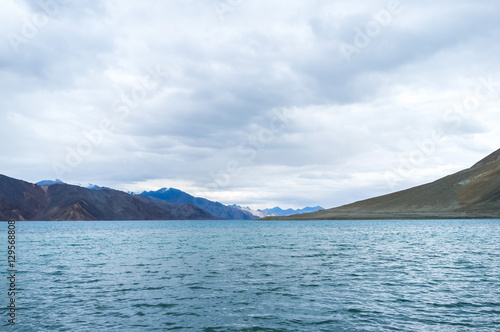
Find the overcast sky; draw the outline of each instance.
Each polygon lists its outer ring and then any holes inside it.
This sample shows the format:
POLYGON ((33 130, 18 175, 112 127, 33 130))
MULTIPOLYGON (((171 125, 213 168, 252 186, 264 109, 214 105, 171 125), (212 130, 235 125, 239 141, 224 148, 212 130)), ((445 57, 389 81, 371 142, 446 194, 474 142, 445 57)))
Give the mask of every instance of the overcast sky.
POLYGON ((470 166, 500 147, 500 42, 500 8, 494 0, 389 1, 251 0, 80 0, 1 0, 0 23, 2 37, 0 45, 0 173, 32 182, 58 178, 69 183, 92 183, 128 191, 154 190, 169 186, 227 204, 235 203, 256 208, 319 205, 328 208, 424 183, 470 166))

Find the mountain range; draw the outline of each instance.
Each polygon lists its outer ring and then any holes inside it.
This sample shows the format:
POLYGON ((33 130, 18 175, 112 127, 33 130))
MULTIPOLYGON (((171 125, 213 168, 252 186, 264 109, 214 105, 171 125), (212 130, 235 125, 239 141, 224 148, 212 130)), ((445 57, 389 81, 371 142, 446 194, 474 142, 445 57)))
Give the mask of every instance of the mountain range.
POLYGON ((0 175, 0 220, 106 220, 153 220, 218 219, 205 211, 190 204, 173 204, 166 202, 159 202, 148 197, 141 198, 119 191, 105 188, 94 190, 58 182, 40 186, 38 185, 0 175))
POLYGON ((238 205, 231 205, 231 206, 248 212, 257 217, 262 218, 276 216, 288 216, 296 214, 310 213, 325 209, 321 206, 311 207, 306 207, 302 209, 288 209, 284 210, 279 207, 270 208, 266 209, 261 209, 255 210, 248 207, 242 207, 238 205))
POLYGON ((301 213, 314 212, 323 209, 321 206, 314 207, 307 207, 303 209, 290 209, 284 210, 279 207, 277 207, 270 209, 264 209, 254 210, 247 207, 243 207, 234 204, 227 206, 220 203, 211 201, 204 198, 195 197, 180 190, 172 188, 163 188, 157 191, 142 192, 140 195, 150 197, 152 197, 176 204, 187 203, 198 207, 208 212, 214 216, 222 219, 243 220, 257 219, 269 216, 287 216, 301 213))
POLYGON ((217 219, 250 220, 269 215, 283 215, 287 213, 291 214, 296 211, 308 211, 309 207, 304 210, 282 210, 278 207, 270 210, 273 214, 264 210, 257 211, 235 205, 228 206, 202 198, 193 196, 177 189, 165 188, 155 191, 144 192, 140 194, 127 193, 109 188, 91 184, 84 186, 76 186, 67 184, 60 180, 45 180, 34 184, 0 175, 0 220, 142 220, 206 220, 217 219))
POLYGON ((311 213, 279 218, 280 219, 294 220, 375 219, 458 219, 481 218, 500 218, 500 150, 497 150, 471 167, 433 182, 398 192, 357 202, 331 209, 311 213))

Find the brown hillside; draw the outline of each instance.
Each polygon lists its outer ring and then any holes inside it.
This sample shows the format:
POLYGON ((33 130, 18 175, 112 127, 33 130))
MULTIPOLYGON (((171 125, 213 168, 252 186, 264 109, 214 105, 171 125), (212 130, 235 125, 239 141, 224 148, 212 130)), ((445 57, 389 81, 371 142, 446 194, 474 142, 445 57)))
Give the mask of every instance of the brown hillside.
POLYGON ((500 218, 500 149, 493 153, 477 163, 472 167, 430 183, 409 189, 331 209, 308 214, 296 215, 280 219, 298 220, 333 219, 426 219, 483 218, 500 218))

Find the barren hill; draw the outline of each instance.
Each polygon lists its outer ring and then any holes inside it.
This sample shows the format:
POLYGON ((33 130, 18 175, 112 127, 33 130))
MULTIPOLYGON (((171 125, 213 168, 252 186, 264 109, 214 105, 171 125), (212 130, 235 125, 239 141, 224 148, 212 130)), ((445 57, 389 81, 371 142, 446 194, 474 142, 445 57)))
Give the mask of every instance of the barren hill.
POLYGON ((272 218, 276 219, 301 220, 365 219, 444 219, 477 218, 500 218, 500 150, 497 150, 471 167, 433 182, 402 191, 361 201, 335 208, 306 214, 295 215, 283 218, 272 218))

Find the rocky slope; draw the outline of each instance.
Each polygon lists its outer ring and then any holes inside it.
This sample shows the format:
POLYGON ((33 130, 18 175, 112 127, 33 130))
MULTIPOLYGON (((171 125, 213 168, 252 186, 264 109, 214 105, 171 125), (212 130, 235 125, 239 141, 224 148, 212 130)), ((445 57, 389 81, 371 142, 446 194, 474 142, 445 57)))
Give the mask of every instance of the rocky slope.
POLYGON ((500 218, 500 150, 498 150, 471 167, 433 182, 402 191, 354 203, 336 208, 305 214, 296 215, 278 219, 302 220, 367 219, 433 219, 488 218, 500 218))

